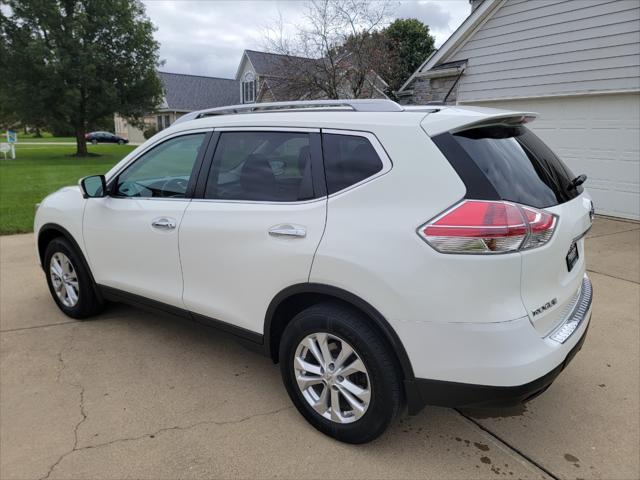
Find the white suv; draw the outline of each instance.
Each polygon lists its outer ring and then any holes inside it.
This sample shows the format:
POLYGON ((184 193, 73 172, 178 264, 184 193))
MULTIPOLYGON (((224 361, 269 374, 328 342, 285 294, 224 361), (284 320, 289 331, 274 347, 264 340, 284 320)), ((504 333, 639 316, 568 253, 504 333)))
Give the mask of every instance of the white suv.
POLYGON ((136 149, 105 175, 88 177, 45 198, 35 214, 37 249, 53 299, 66 315, 83 319, 98 312, 105 301, 121 301, 168 312, 219 328, 260 349, 281 367, 283 381, 296 408, 315 428, 344 442, 368 442, 383 432, 404 404, 413 415, 426 404, 449 406, 506 404, 528 400, 548 387, 583 344, 591 312, 592 285, 585 274, 584 236, 592 224, 593 204, 581 186, 586 177, 574 175, 524 124, 534 118, 528 113, 450 106, 403 107, 386 100, 260 104, 208 110, 189 114, 136 149))

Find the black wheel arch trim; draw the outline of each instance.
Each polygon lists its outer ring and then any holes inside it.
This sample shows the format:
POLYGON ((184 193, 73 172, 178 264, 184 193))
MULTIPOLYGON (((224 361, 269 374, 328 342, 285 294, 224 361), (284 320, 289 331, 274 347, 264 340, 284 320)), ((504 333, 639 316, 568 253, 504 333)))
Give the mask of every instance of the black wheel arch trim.
POLYGON ((271 333, 273 320, 278 307, 286 300, 298 294, 318 294, 336 298, 350 304, 367 315, 384 335, 385 339, 392 347, 395 355, 399 362, 404 380, 414 380, 413 369, 403 344, 394 329, 380 312, 365 300, 350 292, 341 288, 324 284, 308 282, 289 286, 278 293, 272 300, 266 312, 264 324, 264 346, 266 355, 274 359, 271 349, 272 343, 271 333))
POLYGON ((66 229, 59 224, 51 223, 46 223, 39 229, 37 237, 37 244, 39 257, 42 269, 46 274, 46 267, 44 264, 44 253, 47 247, 41 248, 40 244, 40 240, 43 234, 54 231, 71 243, 72 247, 74 248, 90 278, 93 290, 99 301, 103 301, 103 298, 94 278, 93 274, 82 249, 72 234, 66 229))

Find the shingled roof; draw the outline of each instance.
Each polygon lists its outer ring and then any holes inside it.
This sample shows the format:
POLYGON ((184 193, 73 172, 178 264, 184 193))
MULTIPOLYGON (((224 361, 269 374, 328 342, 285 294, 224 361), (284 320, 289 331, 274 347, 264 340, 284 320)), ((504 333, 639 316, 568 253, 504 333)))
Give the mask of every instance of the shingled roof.
POLYGON ((249 59, 257 75, 265 76, 286 77, 286 70, 294 65, 298 68, 305 64, 311 66, 320 61, 315 59, 285 55, 249 50, 245 50, 245 53, 249 59))
POLYGON ((183 111, 190 111, 229 105, 234 105, 240 103, 240 87, 239 82, 233 79, 229 79, 162 72, 158 72, 165 91, 165 104, 161 107, 165 109, 183 111))

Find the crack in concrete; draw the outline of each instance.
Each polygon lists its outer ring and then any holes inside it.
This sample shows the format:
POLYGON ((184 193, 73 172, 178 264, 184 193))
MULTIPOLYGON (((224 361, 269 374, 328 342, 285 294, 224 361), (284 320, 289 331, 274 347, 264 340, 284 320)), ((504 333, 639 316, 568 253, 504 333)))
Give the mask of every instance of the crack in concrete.
POLYGON ((638 285, 640 283, 634 280, 632 280, 616 276, 602 272, 587 268, 588 273, 589 272, 594 273, 612 278, 618 280, 631 283, 638 285))
POLYGON ((214 425, 221 426, 239 424, 255 418, 273 415, 294 408, 291 406, 287 406, 271 411, 253 414, 236 420, 228 420, 224 421, 216 420, 206 420, 186 425, 178 425, 170 427, 164 427, 150 433, 146 433, 135 437, 128 437, 116 439, 106 442, 82 447, 75 449, 78 451, 101 448, 123 442, 135 441, 147 438, 152 438, 163 433, 171 431, 185 431, 204 425, 214 425))
POLYGON ((545 474, 553 480, 560 480, 560 477, 544 466, 539 462, 535 460, 494 432, 488 427, 484 425, 478 420, 466 414, 461 409, 455 408, 453 410, 470 423, 489 435, 506 448, 514 453, 531 466, 545 474))
POLYGON ((97 444, 78 447, 78 430, 80 426, 87 418, 86 412, 84 410, 84 387, 81 392, 81 411, 83 418, 76 426, 74 431, 75 439, 73 449, 62 455, 50 468, 46 476, 43 477, 39 480, 47 480, 58 465, 66 458, 72 454, 78 452, 106 447, 119 443, 141 440, 147 438, 152 438, 163 433, 173 431, 186 431, 204 425, 214 425, 221 426, 233 424, 239 424, 254 418, 273 415, 292 408, 292 406, 284 407, 271 411, 249 415, 240 419, 224 421, 207 420, 185 425, 178 425, 170 427, 164 427, 150 433, 146 433, 135 437, 127 437, 116 439, 106 442, 97 444))
POLYGON ((609 236, 616 235, 624 233, 633 232, 639 230, 640 230, 640 226, 633 228, 632 229, 624 230, 616 232, 606 233, 595 235, 591 235, 586 237, 587 241, 588 239, 592 239, 599 238, 609 236))
MULTIPOLYGON (((44 476, 39 480, 44 480, 48 479, 54 470, 62 461, 65 458, 78 449, 78 432, 80 427, 88 418, 85 408, 85 388, 82 384, 78 383, 64 382, 73 387, 79 389, 79 407, 81 418, 74 427, 74 441, 72 449, 61 455, 49 468, 45 476, 44 476)), ((61 382, 63 373, 66 369, 66 363, 64 357, 64 352, 72 347, 75 337, 75 327, 71 332, 68 343, 62 348, 58 354, 58 360, 59 368, 56 377, 56 382, 61 382)))
POLYGON ((70 325, 77 324, 76 320, 72 321, 63 322, 48 324, 31 326, 27 327, 21 327, 17 328, 0 330, 0 333, 8 333, 26 330, 45 328, 64 325, 70 325))

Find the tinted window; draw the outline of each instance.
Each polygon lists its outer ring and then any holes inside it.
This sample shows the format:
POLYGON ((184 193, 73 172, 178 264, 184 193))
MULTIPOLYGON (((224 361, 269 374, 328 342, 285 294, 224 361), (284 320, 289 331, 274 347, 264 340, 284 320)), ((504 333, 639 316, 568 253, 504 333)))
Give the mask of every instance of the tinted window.
POLYGON ((205 133, 201 133, 174 138, 164 142, 143 155, 138 159, 119 176, 117 182, 116 195, 130 197, 160 197, 181 198, 185 195, 194 164, 203 145, 205 133))
POLYGON ((525 127, 492 126, 468 130, 454 134, 444 134, 434 139, 467 185, 468 195, 478 197, 476 192, 484 190, 476 184, 488 181, 487 190, 494 189, 498 198, 540 208, 556 205, 574 198, 582 192, 582 187, 571 189, 569 185, 575 176, 568 168, 541 140, 525 127), (464 162, 473 162, 477 168, 472 170, 464 162))
POLYGON ((260 201, 295 201, 313 198, 313 190, 309 135, 305 133, 281 132, 226 132, 221 134, 216 149, 213 166, 206 190, 206 197, 217 199, 260 201))
POLYGON ((367 138, 358 136, 331 134, 323 134, 323 153, 328 193, 331 194, 344 189, 361 181, 377 173, 382 170, 383 165, 375 150, 367 138))

